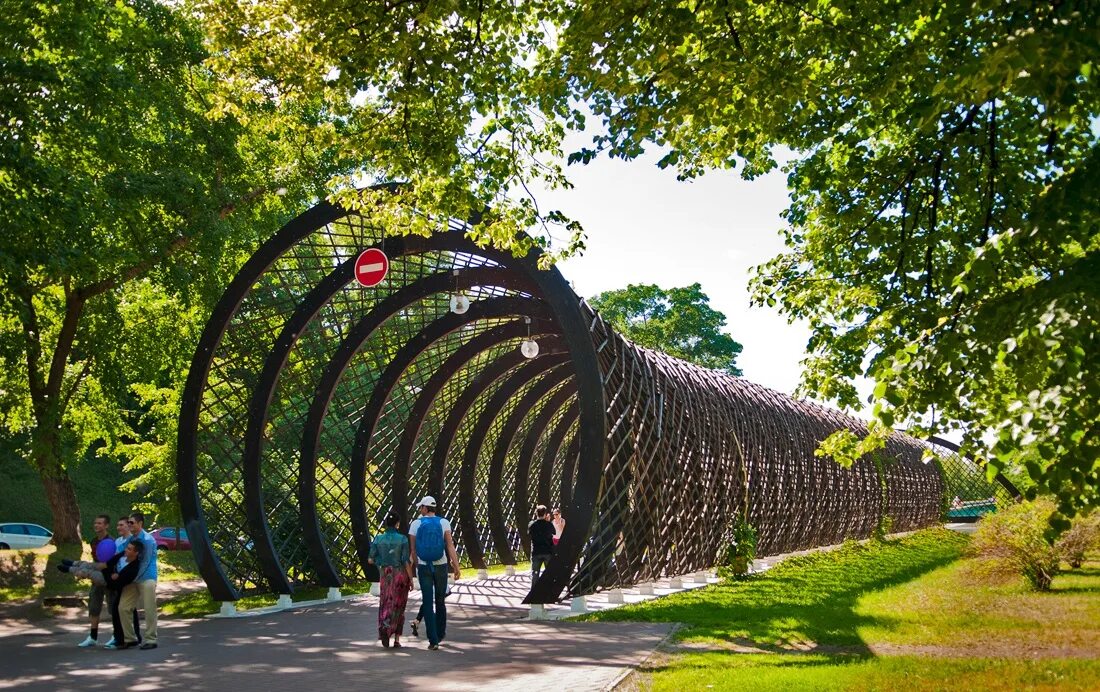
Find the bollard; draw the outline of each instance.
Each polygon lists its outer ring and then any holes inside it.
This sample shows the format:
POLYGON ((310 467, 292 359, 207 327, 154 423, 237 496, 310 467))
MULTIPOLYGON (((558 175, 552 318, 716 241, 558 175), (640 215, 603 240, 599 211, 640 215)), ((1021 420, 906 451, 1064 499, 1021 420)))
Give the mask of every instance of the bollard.
POLYGON ((695 576, 695 582, 699 584, 709 584, 709 575, 704 571, 700 571, 695 576))
POLYGON ((607 597, 608 603, 615 604, 621 604, 625 603, 623 591, 620 589, 613 589, 608 592, 607 597))
MULTIPOLYGON (((369 592, 371 596, 380 597, 380 583, 375 582, 371 584, 369 592)), ((413 582, 413 589, 418 588, 416 582, 413 582)))
POLYGON ((582 595, 573 597, 571 604, 571 612, 575 614, 583 614, 588 612, 586 596, 582 595))
POLYGON ((330 587, 327 591, 326 597, 326 601, 337 601, 341 600, 342 596, 340 589, 337 587, 330 587))
POLYGON ((549 619, 546 609, 544 604, 531 604, 529 612, 529 620, 545 620, 549 619))
POLYGON ((679 576, 675 576, 670 579, 669 588, 677 590, 683 589, 683 582, 679 576))
POLYGON ((275 607, 283 609, 290 608, 293 604, 290 594, 279 594, 275 607))
POLYGON ((647 595, 651 596, 654 595, 654 588, 652 583, 647 583, 643 584, 639 584, 637 587, 640 595, 647 595))
POLYGON ((226 617, 232 617, 238 615, 234 601, 220 602, 219 616, 226 617))
POLYGON ((515 566, 513 565, 507 565, 505 571, 506 576, 512 577, 516 575, 515 566))
POLYGON ((479 569, 476 577, 480 580, 488 579, 488 573, 487 569, 479 569))

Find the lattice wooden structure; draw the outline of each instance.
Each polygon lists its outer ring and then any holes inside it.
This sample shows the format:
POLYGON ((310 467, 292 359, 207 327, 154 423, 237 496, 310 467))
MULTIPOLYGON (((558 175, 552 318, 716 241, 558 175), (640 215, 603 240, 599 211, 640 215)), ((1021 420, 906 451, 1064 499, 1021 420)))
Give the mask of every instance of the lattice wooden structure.
POLYGON ((526 559, 525 530, 536 503, 560 506, 568 523, 557 554, 526 599, 538 603, 711 567, 726 544, 733 518, 744 514, 760 533, 759 554, 767 555, 869 536, 887 514, 898 531, 941 522, 947 500, 960 492, 1005 501, 1008 491, 985 482, 971 463, 949 454, 938 464, 921 461, 926 444, 896 433, 878 460, 864 459, 849 470, 812 454, 820 439, 840 428, 864 429, 860 421, 736 378, 682 362, 624 340, 573 293, 556 269, 538 270, 535 255, 520 259, 471 244, 458 223, 431 237, 386 235, 363 216, 323 203, 295 219, 255 251, 227 289, 206 326, 191 367, 181 407, 177 466, 181 504, 198 566, 215 599, 228 602, 257 589, 289 594, 300 585, 336 586, 362 578, 372 536, 391 507, 409 518, 419 497, 432 493, 452 522, 461 559, 476 569, 526 559), (365 290, 352 281, 354 259, 367 247, 379 247, 390 257, 390 274, 381 286, 365 290), (451 311, 450 298, 462 292, 472 303, 463 315, 451 311), (527 338, 539 343, 539 356, 527 359, 518 347, 527 338))

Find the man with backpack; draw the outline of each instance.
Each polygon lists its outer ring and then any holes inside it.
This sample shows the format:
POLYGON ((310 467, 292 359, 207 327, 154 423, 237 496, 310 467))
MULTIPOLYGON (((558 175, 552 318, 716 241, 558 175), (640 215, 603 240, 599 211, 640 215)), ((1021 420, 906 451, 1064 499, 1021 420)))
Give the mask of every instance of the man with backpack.
POLYGON ((437 650, 446 633, 446 610, 444 598, 446 597, 448 565, 457 581, 461 576, 458 559, 453 542, 451 526, 447 519, 436 516, 436 502, 433 496, 424 496, 419 505, 420 517, 411 523, 409 531, 411 559, 417 566, 417 575, 423 601, 425 623, 430 650, 437 650))

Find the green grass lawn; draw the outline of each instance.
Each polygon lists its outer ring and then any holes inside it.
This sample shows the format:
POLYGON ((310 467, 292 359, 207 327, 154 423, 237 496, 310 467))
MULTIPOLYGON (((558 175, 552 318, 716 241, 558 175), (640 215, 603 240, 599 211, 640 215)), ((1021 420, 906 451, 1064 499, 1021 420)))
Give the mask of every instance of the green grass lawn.
POLYGON ((743 581, 726 583, 587 616, 591 620, 666 621, 684 623, 672 642, 627 684, 645 689, 863 690, 928 689, 1100 689, 1100 562, 1056 578, 1052 593, 1031 593, 1022 582, 997 585, 979 581, 961 555, 968 538, 939 528, 883 543, 850 544, 841 549, 787 560, 764 574, 743 581))

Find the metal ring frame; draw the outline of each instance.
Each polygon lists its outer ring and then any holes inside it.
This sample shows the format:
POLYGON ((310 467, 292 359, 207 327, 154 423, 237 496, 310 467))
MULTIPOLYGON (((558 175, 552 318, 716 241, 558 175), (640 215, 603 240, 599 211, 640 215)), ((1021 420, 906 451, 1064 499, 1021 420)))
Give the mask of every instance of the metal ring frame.
POLYGON ((843 414, 639 347, 622 338, 573 293, 556 269, 538 270, 536 252, 522 259, 471 244, 458 223, 430 237, 388 236, 363 216, 323 203, 288 223, 247 260, 213 311, 194 356, 181 404, 177 466, 181 506, 200 572, 216 600, 230 601, 257 589, 289 594, 300 585, 336 586, 363 578, 372 535, 390 509, 409 519, 419 496, 432 493, 452 520, 457 550, 468 565, 513 564, 527 555, 526 528, 534 504, 558 505, 568 521, 556 555, 525 600, 536 604, 712 566, 728 541, 733 516, 746 516, 759 532, 759 554, 765 555, 866 537, 889 515, 896 531, 937 524, 950 496, 1009 498, 1008 489, 986 483, 974 464, 945 450, 895 433, 883 454, 845 469, 812 453, 822 438, 842 427, 865 433, 862 423, 843 414), (381 286, 367 290, 352 282, 354 259, 367 247, 379 247, 390 257, 390 274, 381 286), (460 290, 471 298, 471 308, 461 315, 450 312, 449 297, 460 290), (523 358, 518 344, 529 337, 540 344, 537 358, 523 358), (935 465, 921 459, 930 448, 941 452, 935 465))

